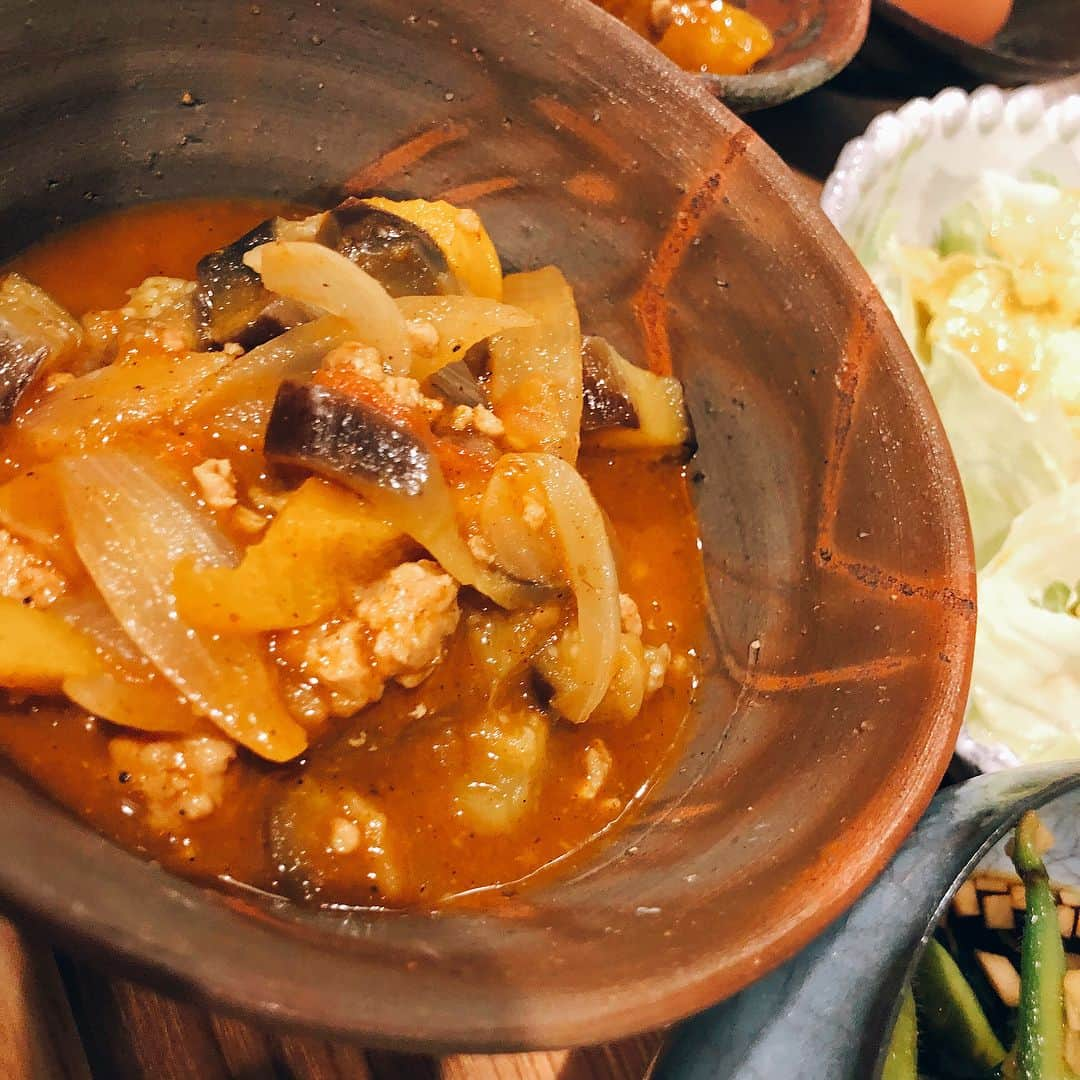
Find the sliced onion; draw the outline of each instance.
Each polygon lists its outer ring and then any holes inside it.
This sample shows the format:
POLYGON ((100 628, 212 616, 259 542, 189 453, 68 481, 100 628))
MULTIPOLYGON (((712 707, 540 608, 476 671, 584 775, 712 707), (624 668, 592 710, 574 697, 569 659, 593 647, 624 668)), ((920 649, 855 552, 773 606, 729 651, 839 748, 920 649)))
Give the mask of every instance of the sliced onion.
POLYGON ((317 310, 341 317, 350 323, 355 338, 365 344, 375 347, 392 373, 405 375, 409 372, 411 356, 404 316, 384 287, 373 277, 340 253, 317 243, 273 241, 254 249, 244 256, 245 264, 258 273, 266 289, 317 310))
POLYGON ((69 698, 90 713, 119 725, 148 732, 192 732, 207 723, 197 717, 190 706, 137 648, 95 590, 73 596, 65 596, 52 606, 54 612, 92 640, 105 669, 93 674, 65 679, 61 688, 69 698))
POLYGON ((90 638, 99 652, 111 666, 119 665, 144 668, 149 670, 152 666, 125 631, 98 593, 92 589, 76 595, 62 597, 52 606, 52 610, 72 626, 90 638))
POLYGON ((494 551, 497 563, 509 573, 522 579, 556 585, 566 578, 563 562, 543 491, 535 491, 535 471, 515 465, 519 457, 503 457, 490 479, 481 503, 480 522, 484 534, 494 551), (547 518, 538 527, 530 525, 529 502, 547 518))
POLYGON ((347 321, 334 316, 326 316, 292 329, 234 359, 211 379, 204 383, 188 403, 184 412, 204 414, 250 403, 263 405, 267 414, 280 382, 287 378, 311 376, 328 352, 356 335, 353 328, 347 321))
MULTIPOLYGON (((555 689, 553 703, 562 715, 576 724, 585 721, 600 703, 613 677, 617 662, 621 627, 617 570, 603 515, 585 480, 570 464, 551 454, 507 454, 498 462, 492 483, 505 481, 495 479, 508 474, 516 489, 530 492, 543 501, 547 517, 536 532, 549 535, 559 551, 562 577, 574 595, 577 610, 576 621, 565 633, 544 673, 555 689)), ((489 533, 488 538, 498 551, 500 538, 489 533)))
POLYGON ((148 427, 164 416, 180 414, 197 395, 203 384, 226 369, 233 358, 223 353, 185 354, 150 354, 122 360, 71 381, 48 395, 42 403, 15 423, 20 437, 27 440, 35 453, 45 458, 77 452, 106 443, 121 430, 148 427))
POLYGON ((422 381, 445 366, 463 358, 471 347, 495 334, 508 330, 534 326, 537 320, 522 309, 481 297, 467 296, 407 296, 398 298, 396 302, 406 319, 431 323, 438 336, 438 343, 429 353, 414 347, 411 375, 422 381))
POLYGON ((109 609, 138 647, 187 700, 198 715, 204 716, 245 747, 272 761, 287 761, 304 750, 308 741, 302 728, 288 715, 278 695, 270 669, 255 639, 237 636, 228 640, 198 633, 178 617, 171 590, 175 564, 186 556, 211 565, 233 565, 236 553, 208 515, 200 511, 175 480, 149 460, 121 453, 105 453, 64 462, 62 477, 63 494, 77 550, 109 609))
POLYGON ((516 580, 497 570, 485 565, 475 557, 463 539, 450 489, 441 473, 434 472, 421 492, 416 497, 381 489, 364 490, 365 495, 377 511, 428 550, 446 571, 460 583, 471 586, 505 608, 514 609, 535 604, 545 593, 532 582, 516 580))
POLYGON ((491 377, 489 385, 494 410, 506 428, 506 440, 514 449, 544 451, 574 463, 578 455, 583 404, 582 343, 578 314, 571 288, 560 271, 550 266, 533 272, 509 275, 504 282, 504 302, 524 310, 536 319, 536 326, 505 331, 492 338, 490 354, 491 377))
POLYGON ((152 733, 189 733, 197 730, 206 722, 199 719, 171 684, 162 679, 133 682, 111 674, 100 674, 65 679, 61 687, 67 697, 89 713, 121 726, 152 733))

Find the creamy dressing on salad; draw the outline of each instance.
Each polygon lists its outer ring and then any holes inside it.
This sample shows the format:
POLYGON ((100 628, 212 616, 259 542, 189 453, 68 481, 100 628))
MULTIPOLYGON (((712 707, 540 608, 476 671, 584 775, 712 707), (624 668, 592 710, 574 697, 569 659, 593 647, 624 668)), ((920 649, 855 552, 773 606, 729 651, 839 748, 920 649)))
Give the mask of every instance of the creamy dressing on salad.
POLYGON ((985 173, 967 200, 945 216, 934 247, 910 247, 893 241, 876 276, 923 368, 956 457, 969 507, 979 570, 979 621, 966 731, 979 741, 1003 745, 1017 761, 1045 761, 1080 756, 1080 624, 1073 601, 1080 582, 1080 193, 1045 181, 1019 180, 999 173, 985 173))

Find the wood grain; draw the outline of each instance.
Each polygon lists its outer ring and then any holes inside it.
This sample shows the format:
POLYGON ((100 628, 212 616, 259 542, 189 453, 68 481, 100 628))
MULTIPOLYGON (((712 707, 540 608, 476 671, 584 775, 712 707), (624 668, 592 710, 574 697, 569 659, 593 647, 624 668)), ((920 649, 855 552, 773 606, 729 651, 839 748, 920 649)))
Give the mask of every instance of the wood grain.
POLYGON ((28 943, 10 923, 0 919, 0 1076, 17 1080, 83 1080, 91 1075, 65 992, 50 950, 46 946, 28 943))
POLYGON ((89 1080, 92 1076, 120 1080, 556 1080, 637 1080, 645 1076, 661 1045, 661 1035, 655 1034, 598 1047, 543 1053, 490 1056, 460 1055, 439 1059, 418 1055, 374 1051, 320 1037, 275 1033, 238 1019, 217 1015, 195 1004, 178 1001, 63 956, 55 958, 49 947, 28 941, 11 924, 0 919, 0 1076, 8 1080, 89 1080))

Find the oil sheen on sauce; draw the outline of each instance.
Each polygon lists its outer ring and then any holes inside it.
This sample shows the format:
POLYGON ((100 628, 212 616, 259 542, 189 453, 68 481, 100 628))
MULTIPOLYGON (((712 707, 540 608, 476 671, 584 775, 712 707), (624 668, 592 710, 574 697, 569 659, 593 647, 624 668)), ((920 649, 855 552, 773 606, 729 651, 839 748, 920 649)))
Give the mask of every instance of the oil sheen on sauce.
MULTIPOLYGON (((229 770, 225 803, 209 816, 164 835, 153 830, 110 761, 106 745, 119 730, 68 705, 40 700, 9 708, 0 722, 0 751, 56 799, 107 836, 181 874, 202 881, 232 881, 275 892, 280 885, 268 835, 268 811, 287 790, 317 780, 377 796, 409 878, 404 901, 432 907, 459 894, 555 873, 569 856, 577 863, 613 824, 626 821, 677 754, 692 699, 704 629, 703 578, 697 528, 680 464, 585 450, 579 466, 613 524, 623 585, 638 601, 649 643, 669 643, 674 658, 665 684, 626 726, 553 724, 540 796, 509 833, 479 836, 449 810, 446 795, 453 767, 439 751, 447 733, 483 704, 461 630, 435 673, 417 688, 389 687, 383 699, 347 721, 338 721, 296 764, 274 767, 243 753, 229 770), (613 760, 602 798, 580 798, 586 747, 602 738, 613 760)), ((129 290, 149 275, 193 277, 197 260, 282 208, 267 202, 210 200, 153 205, 106 216, 49 238, 20 256, 11 266, 46 290, 74 314, 122 306, 129 290)), ((338 887, 317 900, 361 905, 372 901, 360 883, 338 887)))

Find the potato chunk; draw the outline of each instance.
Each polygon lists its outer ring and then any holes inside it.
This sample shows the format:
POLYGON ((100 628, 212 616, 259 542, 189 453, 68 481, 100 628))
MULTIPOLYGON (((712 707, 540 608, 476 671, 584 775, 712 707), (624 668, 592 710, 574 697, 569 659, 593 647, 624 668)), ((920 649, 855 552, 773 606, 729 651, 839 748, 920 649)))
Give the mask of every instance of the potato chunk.
POLYGON ((176 567, 174 586, 178 609, 184 618, 199 628, 235 633, 305 626, 323 618, 343 603, 352 587, 379 574, 403 556, 409 544, 400 531, 383 521, 357 496, 320 479, 310 479, 294 492, 260 541, 247 548, 239 567, 200 567, 185 561, 176 567))
POLYGON ((33 691, 57 691, 65 678, 94 674, 100 666, 93 644, 54 613, 36 609, 10 597, 0 597, 0 686, 33 691))
POLYGON ((509 832, 534 804, 539 792, 541 773, 547 755, 548 721, 540 712, 531 709, 515 712, 497 712, 483 717, 466 735, 467 752, 464 777, 458 786, 454 801, 477 832, 491 834, 509 832))
POLYGON ((407 883, 402 853, 398 849, 388 818, 375 799, 321 778, 308 776, 289 790, 272 809, 269 823, 271 848, 284 889, 310 899, 330 885, 362 899, 392 901, 399 897, 407 883))
POLYGON ((0 596, 5 597, 42 608, 53 602, 64 590, 64 580, 47 562, 36 555, 20 540, 5 529, 0 528, 0 596))

